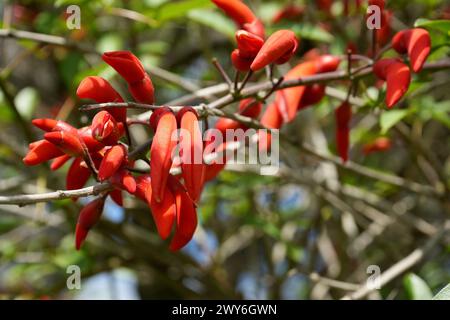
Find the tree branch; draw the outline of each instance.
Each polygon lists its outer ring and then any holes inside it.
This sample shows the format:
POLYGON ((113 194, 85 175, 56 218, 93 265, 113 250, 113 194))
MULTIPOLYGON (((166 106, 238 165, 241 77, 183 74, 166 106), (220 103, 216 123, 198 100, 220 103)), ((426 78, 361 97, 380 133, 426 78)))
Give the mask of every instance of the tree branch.
POLYGON ((0 196, 0 205, 17 205, 22 206, 42 202, 47 202, 56 200, 60 200, 69 198, 84 197, 95 195, 98 195, 104 192, 112 190, 112 185, 108 183, 104 183, 80 189, 74 190, 60 190, 52 192, 40 194, 21 195, 9 196, 0 196))
MULTIPOLYGON (((439 241, 450 229, 450 221, 447 221, 444 226, 440 228, 438 232, 425 243, 422 247, 415 250, 403 259, 398 262, 381 274, 378 281, 381 287, 385 285, 393 280, 423 260, 426 255, 434 248, 439 241)), ((359 289, 352 293, 343 297, 342 299, 345 300, 353 299, 356 300, 363 298, 375 290, 375 289, 368 286, 364 283, 359 289)))

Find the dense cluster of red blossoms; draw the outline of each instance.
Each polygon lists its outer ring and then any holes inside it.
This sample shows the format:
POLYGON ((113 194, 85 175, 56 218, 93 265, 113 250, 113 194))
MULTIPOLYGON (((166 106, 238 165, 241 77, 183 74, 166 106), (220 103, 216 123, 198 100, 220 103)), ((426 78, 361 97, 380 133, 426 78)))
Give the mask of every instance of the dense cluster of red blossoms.
MULTIPOLYGON (((23 161, 28 165, 37 165, 52 159, 51 170, 57 170, 67 162, 72 161, 66 179, 67 190, 81 189, 93 175, 100 182, 109 182, 112 188, 88 204, 81 210, 76 227, 76 249, 80 248, 89 231, 100 219, 107 195, 122 207, 124 191, 147 203, 150 207, 159 235, 166 240, 175 229, 170 245, 171 250, 178 250, 188 243, 193 236, 197 225, 196 203, 200 198, 204 183, 216 177, 226 163, 207 163, 191 159, 205 148, 196 110, 187 106, 175 114, 169 107, 161 107, 153 112, 148 123, 154 134, 150 150, 150 174, 133 174, 134 159, 128 156, 128 147, 120 141, 127 133, 127 109, 110 107, 97 113, 89 126, 78 129, 62 121, 51 119, 35 119, 32 124, 46 132, 43 139, 29 144, 29 151, 23 161), (182 161, 174 164, 172 153, 177 143, 171 136, 178 128, 190 133, 190 139, 181 139, 182 161), (182 170, 180 175, 170 174, 174 166, 182 170)), ((239 29, 236 33, 237 48, 231 53, 231 61, 237 70, 243 72, 256 72, 274 64, 283 64, 289 61, 299 47, 299 40, 291 30, 279 30, 266 38, 264 25, 241 0, 211 0, 235 22, 239 29)), ((274 99, 262 113, 262 103, 254 97, 240 101, 239 114, 257 119, 268 129, 278 129, 293 120, 298 112, 321 101, 325 94, 325 84, 315 84, 278 90, 274 99)), ((129 92, 138 103, 154 104, 154 88, 151 80, 138 58, 127 50, 103 53, 102 59, 117 71, 127 83, 129 92)), ((374 65, 374 73, 378 78, 387 82, 386 103, 389 109, 396 104, 408 90, 411 78, 410 67, 400 59, 380 59, 374 65)), ((430 36, 423 28, 400 31, 392 40, 392 47, 400 54, 407 54, 412 71, 419 73, 431 49, 430 36)), ((339 57, 319 54, 313 51, 305 55, 303 61, 285 74, 284 80, 295 79, 337 70, 341 61, 339 57)), ((92 100, 97 103, 124 102, 123 98, 104 78, 90 75, 80 83, 77 92, 79 98, 92 100)), ((339 154, 345 163, 348 158, 350 124, 352 115, 351 104, 346 100, 336 111, 336 137, 339 154)), ((303 8, 291 5, 276 14, 273 23, 298 17, 303 13, 303 8)), ((231 129, 247 129, 245 125, 231 119, 220 118, 214 127, 223 133, 231 129)), ((390 13, 385 9, 384 1, 372 1, 368 3, 379 5, 383 13, 383 27, 377 34, 380 44, 384 42, 383 36, 389 27, 388 18, 390 13)), ((390 140, 383 138, 364 148, 366 154, 390 148, 390 140)), ((316 1, 320 8, 329 13, 333 1, 316 1)), ((259 141, 261 148, 270 148, 270 134, 259 141)), ((345 0, 346 15, 350 9, 350 2, 345 0)), ((361 1, 355 1, 354 7, 361 7, 361 1)), ((227 141, 220 148, 225 148, 227 141)))

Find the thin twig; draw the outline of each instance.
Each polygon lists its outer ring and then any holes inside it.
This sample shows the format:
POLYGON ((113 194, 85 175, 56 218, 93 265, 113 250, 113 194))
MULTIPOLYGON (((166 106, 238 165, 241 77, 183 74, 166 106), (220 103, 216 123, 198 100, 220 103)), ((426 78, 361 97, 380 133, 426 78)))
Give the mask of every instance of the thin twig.
POLYGON ((220 63, 216 58, 213 58, 212 61, 213 65, 214 65, 221 75, 223 79, 228 85, 231 91, 233 87, 233 83, 228 75, 220 63))
POLYGON ((104 192, 108 191, 112 189, 112 185, 108 183, 104 183, 102 184, 97 184, 97 185, 75 190, 60 190, 52 192, 39 194, 22 195, 6 196, 0 196, 0 204, 3 205, 7 204, 10 205, 16 205, 23 206, 28 204, 32 204, 42 202, 46 202, 71 198, 84 197, 94 195, 98 195, 104 192))
MULTIPOLYGON (((378 282, 381 287, 385 285, 399 276, 423 260, 426 255, 433 249, 434 249, 439 241, 450 229, 450 222, 447 221, 444 226, 440 228, 438 232, 425 243, 425 245, 417 249, 412 252, 407 256, 392 266, 380 275, 378 279, 378 282)), ((343 297, 342 299, 347 300, 351 299, 355 300, 363 298, 372 292, 377 290, 365 284, 361 285, 359 289, 352 293, 343 297)))

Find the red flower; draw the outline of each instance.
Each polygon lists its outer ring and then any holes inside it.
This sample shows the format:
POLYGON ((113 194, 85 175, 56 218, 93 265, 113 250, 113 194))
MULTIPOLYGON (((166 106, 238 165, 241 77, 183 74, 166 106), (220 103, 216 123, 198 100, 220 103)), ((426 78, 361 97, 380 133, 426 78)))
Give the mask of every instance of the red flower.
POLYGON ((84 160, 80 157, 74 159, 70 167, 66 177, 66 186, 67 190, 74 190, 79 189, 85 186, 91 175, 91 171, 84 162, 84 160))
POLYGON ((264 40, 258 36, 243 30, 236 31, 236 37, 238 48, 232 52, 231 57, 234 67, 238 70, 244 72, 250 70, 250 67, 254 59, 263 45, 264 44, 264 40))
POLYGON ((409 57, 413 71, 417 73, 421 70, 431 50, 431 39, 429 33, 424 29, 418 28, 400 31, 394 36, 392 40, 392 46, 398 53, 403 54, 407 53, 409 57))
MULTIPOLYGON (((97 103, 118 102, 123 102, 124 100, 116 90, 110 85, 108 81, 100 77, 95 76, 91 76, 84 79, 79 85, 77 91, 77 96, 82 99, 90 99, 96 101, 97 103)), ((114 117, 117 122, 126 122, 126 116, 127 110, 124 108, 105 108, 114 117)))
POLYGON ((175 116, 169 108, 161 108, 152 113, 150 120, 150 124, 155 132, 150 150, 151 164, 150 162, 151 172, 151 180, 153 195, 157 203, 163 201, 163 195, 170 169, 172 165, 172 153, 176 145, 176 140, 172 139, 172 136, 177 129, 177 121, 175 116))
POLYGON ((337 147, 339 155, 344 163, 348 160, 349 147, 350 143, 350 124, 352 113, 351 106, 348 101, 345 101, 340 107, 336 109, 335 113, 336 121, 336 137, 337 147))
POLYGON ((53 171, 57 170, 60 168, 71 159, 70 155, 68 155, 64 154, 64 155, 58 157, 53 160, 50 167, 53 171))
POLYGON ((411 75, 408 66, 396 59, 382 59, 377 62, 374 66, 373 70, 376 76, 381 79, 387 81, 386 104, 388 108, 392 108, 404 95, 408 90, 411 79, 411 75))
POLYGON ((154 100, 154 88, 150 78, 138 58, 129 51, 114 51, 112 52, 107 52, 102 55, 102 59, 111 66, 127 81, 129 90, 135 100, 142 103, 153 104, 154 100))
POLYGON ((197 226, 197 215, 195 205, 181 183, 174 176, 170 176, 168 180, 168 186, 175 198, 176 210, 176 230, 173 238, 170 244, 170 249, 174 251, 178 250, 185 246, 192 238, 197 226))
POLYGON ((181 131, 180 135, 181 159, 182 176, 188 193, 193 201, 197 202, 199 199, 203 188, 204 180, 205 167, 203 159, 203 136, 199 124, 197 112, 192 107, 185 107, 177 115, 181 131))
POLYGON ((69 132, 73 134, 77 134, 77 129, 72 126, 64 121, 52 119, 45 118, 43 119, 36 119, 32 120, 32 124, 38 128, 42 130, 47 132, 56 131, 64 131, 69 132))
POLYGON ((112 177, 127 160, 127 152, 126 148, 122 145, 116 145, 107 150, 100 164, 99 172, 98 173, 98 177, 100 181, 104 181, 112 177))
MULTIPOLYGON (((262 108, 262 103, 258 101, 253 98, 242 99, 239 105, 239 114, 244 116, 253 118, 257 118, 261 112, 262 108)), ((243 129, 247 129, 247 127, 239 122, 228 118, 220 118, 216 123, 215 128, 217 129, 225 136, 227 130, 235 130, 240 128, 243 129)))
POLYGON ((114 145, 118 143, 118 141, 124 132, 124 127, 122 122, 118 124, 112 115, 106 111, 101 111, 96 114, 92 121, 92 126, 91 124, 93 138, 105 145, 114 145))
POLYGON ((138 177, 136 182, 137 184, 136 194, 141 200, 146 201, 151 210, 152 214, 154 220, 159 234, 163 240, 168 238, 171 232, 175 219, 177 213, 175 199, 172 193, 167 186, 164 191, 163 200, 159 203, 155 201, 152 192, 151 183, 151 179, 150 175, 143 175, 138 177))
POLYGON ((41 140, 30 144, 30 149, 26 155, 23 159, 23 161, 26 165, 31 166, 37 165, 52 159, 62 156, 64 153, 58 148, 54 145, 48 141, 45 140, 41 140))
POLYGON ((57 147, 62 151, 67 154, 76 157, 84 155, 84 150, 82 141, 78 135, 63 131, 55 131, 44 134, 44 138, 51 143, 57 147))
POLYGON ((316 84, 312 84, 314 85, 307 86, 301 99, 298 107, 298 111, 302 110, 310 106, 314 105, 318 103, 322 100, 325 95, 325 85, 316 84))
POLYGON ((264 39, 264 33, 265 33, 263 24, 261 22, 254 14, 242 1, 238 0, 211 0, 217 6, 236 23, 239 29, 243 29, 256 35, 264 39))
POLYGON ((126 169, 122 167, 113 174, 109 180, 113 185, 116 188, 127 191, 130 194, 134 194, 136 191, 137 186, 134 178, 126 169))
MULTIPOLYGON (((278 100, 277 98, 273 103, 268 106, 262 116, 260 121, 263 126, 270 129, 280 129, 283 123, 283 119, 281 114, 279 110, 280 110, 279 104, 285 103, 285 98, 283 93, 278 100)), ((258 131, 258 146, 260 151, 266 150, 270 150, 271 140, 271 134, 268 132, 258 131)))
POLYGON ((385 0, 369 0, 369 5, 375 5, 377 6, 383 11, 385 7, 385 0))
POLYGON ((76 238, 75 242, 77 250, 79 250, 82 244, 86 238, 90 229, 100 220, 104 205, 105 201, 105 197, 101 197, 91 202, 82 209, 79 215, 78 221, 76 226, 75 237, 76 238))
POLYGON ((283 64, 290 60, 290 59, 295 53, 298 47, 298 41, 295 35, 292 31, 288 30, 279 30, 270 36, 266 41, 251 65, 251 71, 257 71, 262 69, 266 66, 273 63, 279 64, 283 64))
MULTIPOLYGON (((304 86, 299 86, 278 91, 276 95, 276 104, 279 110, 280 115, 285 123, 292 121, 295 117, 296 113, 300 110, 311 104, 311 102, 317 103, 323 96, 323 88, 314 87, 314 90, 307 90, 308 87, 304 86), (302 104, 303 97, 305 99, 302 104)), ((341 61, 336 57, 328 55, 324 55, 299 64, 288 72, 285 76, 285 80, 295 79, 320 73, 335 71, 341 61)))

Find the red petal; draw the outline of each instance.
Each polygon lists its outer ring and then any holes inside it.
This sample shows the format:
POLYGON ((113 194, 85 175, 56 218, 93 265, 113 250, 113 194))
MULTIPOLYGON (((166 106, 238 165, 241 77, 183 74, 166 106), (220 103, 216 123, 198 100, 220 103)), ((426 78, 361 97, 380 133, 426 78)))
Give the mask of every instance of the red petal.
POLYGON ((341 106, 336 109, 335 114, 337 127, 340 128, 348 127, 350 123, 352 115, 351 105, 347 102, 345 102, 341 104, 341 106))
POLYGON ((69 190, 74 190, 79 189, 85 186, 91 175, 91 171, 84 163, 82 158, 79 157, 74 159, 70 167, 66 177, 66 188, 69 190))
POLYGON ((250 67, 253 61, 253 59, 252 58, 248 59, 242 57, 241 58, 239 49, 236 49, 232 51, 231 56, 232 63, 235 68, 239 71, 244 72, 246 72, 250 70, 250 67))
POLYGON ((78 130, 66 122, 59 120, 50 119, 46 118, 48 119, 36 119, 32 120, 32 124, 42 130, 47 132, 56 131, 66 131, 75 134, 78 130))
POLYGON ((243 24, 241 27, 245 30, 258 36, 262 38, 265 38, 265 31, 264 24, 258 19, 256 19, 252 21, 253 22, 243 24))
POLYGON ((148 175, 141 175, 136 178, 136 190, 134 195, 138 198, 143 201, 147 201, 146 195, 147 193, 147 189, 152 187, 151 186, 151 179, 150 175, 146 174, 148 175))
POLYGON ((106 52, 102 55, 102 59, 108 64, 116 70, 128 83, 134 83, 143 80, 146 75, 145 70, 140 61, 135 55, 128 51, 114 51, 110 52, 106 52))
POLYGON ((340 107, 336 109, 335 113, 336 121, 336 139, 338 152, 340 156, 344 163, 348 160, 349 147, 350 143, 350 132, 351 110, 351 106, 348 102, 344 102, 340 107))
POLYGON ((194 203, 189 196, 183 189, 183 188, 177 179, 171 176, 170 175, 169 182, 169 186, 174 195, 175 199, 176 207, 176 231, 174 236, 171 241, 170 248, 172 251, 176 251, 180 249, 186 245, 192 238, 195 232, 197 225, 197 215, 194 203))
POLYGON ((211 0, 223 11, 232 19, 239 25, 243 25, 244 24, 253 22, 257 18, 253 13, 244 3, 239 0, 211 0))
POLYGON ((65 163, 71 159, 71 156, 67 155, 63 155, 59 157, 54 159, 50 167, 53 171, 57 170, 62 167, 65 163))
POLYGON ((109 194, 111 198, 118 206, 123 207, 123 195, 122 191, 118 189, 114 189, 114 190, 109 193, 109 194))
POLYGON ((114 175, 126 160, 127 153, 126 148, 122 145, 117 145, 112 147, 106 152, 104 157, 101 162, 99 170, 98 177, 100 181, 104 181, 108 179, 114 175))
POLYGON ((180 136, 181 141, 180 145, 182 154, 182 176, 188 192, 195 202, 199 200, 201 192, 203 188, 205 167, 203 161, 203 141, 202 133, 200 128, 196 111, 192 108, 185 108, 180 112, 181 116, 180 127, 181 131, 180 136))
POLYGON ((258 101, 257 101, 253 98, 242 99, 239 105, 239 108, 240 114, 247 117, 256 118, 260 115, 262 108, 262 103, 258 101))
POLYGON ((84 154, 84 150, 80 138, 76 135, 62 131, 56 131, 52 132, 44 133, 44 138, 51 143, 58 147, 63 152, 72 156, 80 156, 84 154))
POLYGON ((137 102, 149 104, 153 104, 154 102, 154 88, 151 80, 149 76, 146 74, 145 78, 137 82, 130 84, 129 85, 129 90, 133 97, 137 102))
POLYGON ((105 197, 100 198, 96 199, 91 202, 84 207, 81 211, 79 215, 76 230, 76 247, 78 251, 87 235, 88 231, 99 221, 104 207, 105 197))
POLYGON ((24 163, 29 166, 37 165, 49 160, 63 155, 62 151, 54 145, 48 141, 44 140, 40 140, 32 144, 32 148, 26 155, 23 159, 24 163))
POLYGON ((251 70, 256 71, 263 69, 266 66, 270 64, 275 63, 281 64, 287 62, 292 56, 295 52, 298 46, 298 41, 295 36, 293 32, 289 30, 279 30, 270 36, 265 43, 254 60, 251 66, 251 70))
POLYGON ((78 134, 81 139, 84 143, 89 151, 91 153, 99 151, 103 149, 105 145, 102 143, 93 138, 92 130, 90 126, 89 127, 85 127, 78 130, 78 134))
POLYGON ((258 36, 244 30, 238 30, 235 35, 237 42, 239 54, 242 58, 250 59, 254 59, 264 44, 264 40, 258 36))
POLYGON ((76 250, 80 250, 80 249, 86 238, 90 230, 86 229, 77 223, 76 225, 75 238, 75 244, 76 250))
POLYGON ((157 202, 162 201, 164 190, 166 186, 167 180, 172 163, 172 154, 177 143, 176 139, 172 139, 172 135, 177 131, 177 123, 176 118, 170 109, 165 108, 157 113, 152 114, 150 122, 156 124, 156 130, 150 150, 151 162, 150 161, 151 175, 151 181, 153 193, 153 196, 157 202))
POLYGON ((170 190, 166 186, 164 194, 163 199, 160 203, 157 203, 152 195, 152 190, 150 185, 146 193, 146 198, 152 213, 153 218, 155 222, 158 232, 162 239, 167 239, 171 232, 176 215, 176 205, 174 196, 170 190))
POLYGON ((318 103, 322 100, 325 95, 325 85, 315 84, 306 87, 304 94, 302 97, 298 107, 298 110, 302 110, 312 105, 314 105, 318 103))
POLYGON ((408 90, 411 80, 411 76, 409 68, 404 63, 397 62, 388 67, 387 72, 387 85, 386 100, 386 104, 388 108, 392 108, 404 95, 408 90))
MULTIPOLYGON (((295 117, 301 100, 304 95, 306 87, 304 86, 299 86, 278 91, 276 95, 276 105, 278 106, 280 115, 282 115, 284 122, 288 122, 292 121, 295 117)), ((317 73, 317 66, 316 61, 308 61, 299 64, 288 72, 285 77, 286 80, 295 79, 315 74, 317 73)))
MULTIPOLYGON (((95 76, 91 76, 84 79, 80 84, 77 90, 77 96, 82 99, 89 99, 93 100, 98 103, 117 102, 123 102, 124 100, 116 90, 110 85, 108 81, 100 77, 95 76)), ((126 108, 105 108, 114 117, 116 121, 121 122, 126 122, 126 115, 127 111, 126 108)))
POLYGON ((137 191, 137 186, 136 182, 134 178, 128 171, 124 169, 120 169, 110 178, 110 182, 116 187, 126 191, 131 194, 133 194, 137 191))

